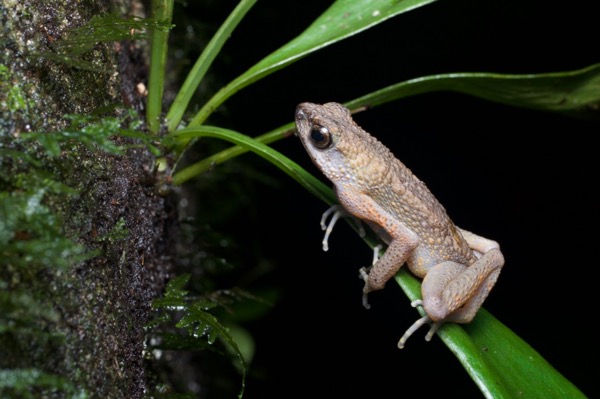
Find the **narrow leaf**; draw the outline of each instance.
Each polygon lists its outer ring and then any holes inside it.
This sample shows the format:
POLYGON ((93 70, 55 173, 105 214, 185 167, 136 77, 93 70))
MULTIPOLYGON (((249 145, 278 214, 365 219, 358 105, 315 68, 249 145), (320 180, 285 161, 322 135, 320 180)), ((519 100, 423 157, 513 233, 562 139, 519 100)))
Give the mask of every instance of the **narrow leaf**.
MULTIPOLYGON (((539 353, 483 308, 481 308, 471 324, 461 325, 450 323, 443 325, 438 331, 438 335, 446 345, 454 354, 477 385, 486 398, 540 398, 557 399, 564 398, 585 399, 585 395, 546 361, 539 353)), ((420 289, 421 283, 404 268, 396 277, 396 281, 411 301, 421 297, 420 289)))
MULTIPOLYGON (((585 398, 584 394, 554 368, 538 353, 529 345, 484 309, 480 309, 478 315, 470 324, 463 327, 465 334, 460 336, 470 339, 472 346, 466 346, 460 341, 445 343, 461 362, 467 371, 482 391, 489 398, 496 398, 501 396, 495 394, 495 389, 502 385, 505 391, 509 391, 509 395, 503 397, 537 397, 554 399, 567 398, 585 398), (470 368, 463 356, 469 356, 469 363, 473 363, 476 356, 481 364, 485 364, 489 373, 484 374, 477 370, 470 368)), ((447 340, 442 333, 441 338, 447 340)))
MULTIPOLYGON (((173 184, 180 185, 186 181, 207 171, 217 165, 244 153, 251 150, 240 145, 235 145, 218 153, 203 159, 177 172, 173 177, 173 184)), ((290 136, 294 130, 294 123, 289 123, 263 135, 252 139, 265 145, 277 141, 282 138, 290 136)))
POLYGON ((250 9, 256 2, 256 0, 241 0, 237 7, 233 11, 215 34, 197 60, 178 93, 166 117, 167 121, 168 131, 172 131, 178 126, 189 103, 193 95, 209 67, 235 28, 250 9))
POLYGON ((190 123, 190 127, 201 125, 212 112, 233 94, 250 84, 282 68, 317 50, 344 39, 395 16, 430 3, 436 0, 402 0, 398 1, 380 0, 359 1, 353 0, 337 0, 300 35, 259 62, 219 91, 199 112, 190 123))
POLYGON ((426 76, 395 84, 348 102, 344 104, 352 110, 363 106, 374 107, 394 100, 419 94, 437 91, 454 91, 517 107, 556 112, 574 115, 598 114, 598 108, 600 104, 600 64, 595 64, 579 70, 539 74, 458 73, 454 73, 426 76))
MULTIPOLYGON (((231 142, 255 153, 276 166, 294 179, 316 196, 325 202, 331 204, 335 202, 335 198, 332 192, 319 180, 307 172, 297 164, 270 147, 250 137, 234 131, 222 128, 210 126, 203 126, 195 128, 187 128, 176 131, 176 137, 180 138, 189 139, 204 137, 214 137, 231 142)), ((178 177, 183 181, 185 178, 178 177)))
MULTIPOLYGON (((560 113, 574 116, 597 115, 600 104, 600 63, 578 70, 552 73, 519 75, 488 73, 456 73, 426 76, 398 83, 360 97, 344 104, 353 111, 363 107, 372 108, 399 99, 425 93, 439 91, 454 91, 513 106, 560 113)), ((250 150, 241 146, 233 146, 195 163, 180 171, 174 177, 174 184, 181 184, 217 165, 244 153, 250 150)), ((266 144, 272 143, 289 136, 288 132, 293 131, 293 123, 289 123, 262 135, 255 137, 254 140, 266 144)))

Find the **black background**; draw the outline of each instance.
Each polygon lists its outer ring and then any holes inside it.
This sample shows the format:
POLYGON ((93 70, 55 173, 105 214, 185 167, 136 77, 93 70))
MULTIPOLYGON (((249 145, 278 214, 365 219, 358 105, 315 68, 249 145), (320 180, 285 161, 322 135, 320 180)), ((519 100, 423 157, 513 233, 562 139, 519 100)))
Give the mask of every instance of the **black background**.
MULTIPOLYGON (((597 272, 598 262, 597 139, 598 122, 509 107, 453 93, 435 93, 401 100, 355 115, 359 124, 389 147, 437 196, 457 225, 500 242, 507 264, 484 307, 533 347, 561 373, 591 398, 600 394, 597 329, 597 272)), ((329 253, 321 252, 319 218, 326 207, 281 172, 250 154, 244 157, 281 182, 278 188, 265 185, 258 193, 258 217, 240 218, 229 233, 259 241, 276 267, 266 281, 281 288, 281 299, 267 316, 248 325, 257 345, 245 397, 249 399, 292 396, 427 397, 438 395, 481 398, 481 393, 439 338, 424 343, 422 329, 411 338, 403 351, 396 348, 397 340, 418 315, 394 283, 371 296, 372 310, 361 308, 361 284, 356 269, 370 263, 371 252, 347 226, 341 223, 331 237, 329 253)), ((452 72, 538 73, 576 69, 599 62, 597 20, 592 1, 551 2, 547 1, 442 0, 394 18, 367 31, 322 50, 258 82, 232 97, 219 111, 236 131, 255 136, 292 121, 296 104, 303 102, 344 102, 399 81, 432 74, 452 72)), ((260 0, 224 47, 229 58, 217 64, 230 80, 291 39, 327 8, 328 2, 314 0, 298 2, 260 0)), ((321 178, 297 139, 292 137, 273 146, 321 178)), ((237 3, 233 1, 215 2, 214 23, 218 24, 237 3)))

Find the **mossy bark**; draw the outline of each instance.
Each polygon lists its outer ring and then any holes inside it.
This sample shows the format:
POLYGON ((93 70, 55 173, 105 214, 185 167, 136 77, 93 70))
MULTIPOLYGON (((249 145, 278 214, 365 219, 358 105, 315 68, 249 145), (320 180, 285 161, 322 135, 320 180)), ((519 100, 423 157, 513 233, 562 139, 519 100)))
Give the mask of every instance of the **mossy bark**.
MULTIPOLYGON (((62 218, 64 235, 91 250, 98 251, 99 255, 64 270, 50 266, 31 268, 32 274, 3 263, 0 273, 9 295, 30 295, 36 305, 43 304, 48 314, 30 322, 34 327, 26 333, 0 333, 0 369, 38 370, 67 381, 74 396, 101 398, 141 398, 151 389, 144 362, 144 326, 149 320, 151 301, 161 293, 169 270, 167 232, 169 223, 167 202, 155 190, 154 157, 144 148, 129 149, 125 155, 118 156, 74 146, 54 160, 44 163, 56 179, 76 190, 78 194, 67 201, 46 204, 62 218)), ((97 70, 74 68, 43 56, 55 52, 55 46, 70 29, 84 25, 95 14, 118 11, 126 13, 135 6, 128 2, 92 1, 64 1, 60 2, 1 0, 0 8, 0 63, 5 69, 0 106, 0 144, 9 149, 21 133, 32 131, 52 134, 65 126, 64 114, 90 114, 126 102, 130 106, 139 107, 143 102, 135 93, 135 82, 143 81, 146 69, 144 62, 132 62, 138 50, 128 43, 98 45, 85 57, 97 70), (9 101, 7 90, 17 88, 21 101, 9 101)), ((3 163, 0 155, 2 174, 16 173, 15 164, 3 163)), ((39 388, 32 388, 34 397, 39 388)))

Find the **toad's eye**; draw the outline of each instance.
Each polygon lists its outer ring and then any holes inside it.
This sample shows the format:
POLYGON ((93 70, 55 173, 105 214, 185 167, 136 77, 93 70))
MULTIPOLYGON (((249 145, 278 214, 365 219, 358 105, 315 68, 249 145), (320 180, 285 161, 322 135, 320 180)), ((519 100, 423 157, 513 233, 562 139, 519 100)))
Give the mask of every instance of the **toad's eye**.
POLYGON ((310 135, 311 140, 317 148, 322 149, 329 147, 332 143, 332 139, 331 134, 326 127, 315 125, 317 126, 313 126, 310 135))

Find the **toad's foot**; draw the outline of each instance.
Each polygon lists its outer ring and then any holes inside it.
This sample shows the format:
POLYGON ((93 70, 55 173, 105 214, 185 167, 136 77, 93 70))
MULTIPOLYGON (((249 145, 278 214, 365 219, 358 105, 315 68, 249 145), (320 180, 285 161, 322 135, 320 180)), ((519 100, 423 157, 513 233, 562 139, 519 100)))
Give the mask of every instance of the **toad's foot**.
MULTIPOLYGON (((419 319, 411 325, 401 338, 398 343, 398 348, 403 349, 406 342, 411 335, 423 325, 430 322, 432 320, 427 314, 419 319)), ((425 341, 430 341, 433 336, 443 323, 442 321, 432 323, 430 328, 428 332, 425 337, 425 341)), ((423 301, 419 299, 411 302, 411 306, 415 307, 419 306, 423 307, 423 301)))
POLYGON ((359 278, 360 278, 365 281, 365 286, 363 290, 362 303, 365 308, 368 309, 370 308, 370 304, 368 302, 368 272, 369 268, 365 267, 363 267, 359 269, 359 278))
MULTIPOLYGON (((364 307, 368 309, 370 308, 368 301, 368 292, 369 294, 368 285, 368 272, 370 268, 364 267, 359 270, 359 277, 365 282, 365 286, 363 290, 363 294, 362 301, 364 307)), ((373 253, 372 266, 379 260, 379 253, 383 246, 380 244, 373 248, 373 253)))
POLYGON ((325 233, 322 243, 322 247, 323 251, 328 251, 328 240, 331 233, 334 227, 338 220, 343 214, 343 208, 338 205, 333 205, 324 212, 322 216, 320 224, 322 229, 325 233), (327 224, 327 219, 332 213, 333 215, 327 224))
POLYGON ((351 217, 355 221, 358 232, 360 237, 365 237, 365 231, 362 225, 359 220, 355 218, 346 211, 345 211, 343 207, 339 205, 333 205, 324 212, 321 218, 320 224, 321 228, 325 233, 324 237, 322 241, 322 247, 323 251, 328 251, 328 241, 330 236, 333 229, 340 217, 351 217), (330 215, 332 216, 328 223, 327 221, 330 215))

